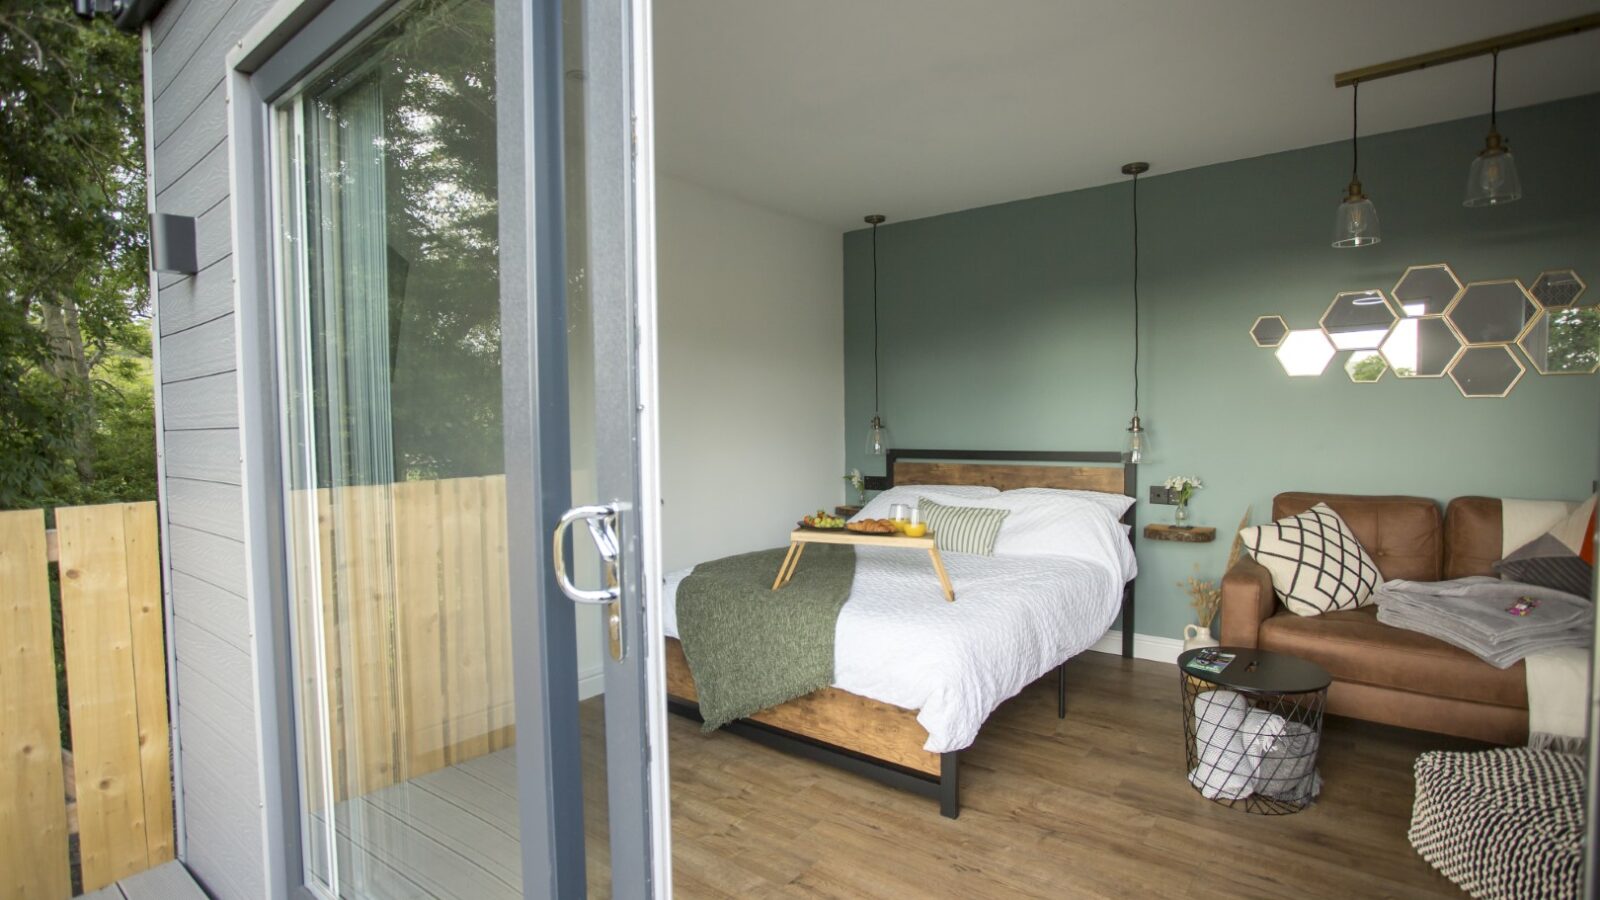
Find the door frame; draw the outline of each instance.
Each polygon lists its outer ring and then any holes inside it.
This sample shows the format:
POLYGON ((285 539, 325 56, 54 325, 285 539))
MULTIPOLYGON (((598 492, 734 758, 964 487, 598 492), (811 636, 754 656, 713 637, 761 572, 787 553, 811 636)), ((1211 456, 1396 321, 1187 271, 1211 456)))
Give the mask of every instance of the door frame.
MULTIPOLYGON (((495 0, 497 36, 518 35, 518 42, 497 41, 496 66, 502 107, 522 111, 498 124, 502 235, 501 245, 502 361, 508 450, 507 459, 531 458, 541 443, 561 449, 540 454, 541 470, 507 473, 508 539, 534 552, 510 554, 518 772, 543 774, 518 778, 525 894, 541 883, 549 896, 581 896, 585 889, 582 782, 554 777, 558 766, 576 772, 580 751, 577 730, 557 733, 555 708, 575 721, 577 697, 575 643, 544 636, 574 634, 573 609, 553 584, 546 535, 570 503, 567 440, 563 261, 558 229, 562 222, 560 166, 552 167, 554 190, 527 174, 542 171, 532 164, 560 158, 560 0, 495 0), (506 229, 507 219, 521 219, 523 227, 506 229)), ((275 899, 314 897, 305 885, 282 475, 277 288, 273 263, 279 255, 273 221, 272 104, 406 0, 280 0, 227 55, 225 69, 232 217, 246 582, 250 589, 266 894, 275 899)))

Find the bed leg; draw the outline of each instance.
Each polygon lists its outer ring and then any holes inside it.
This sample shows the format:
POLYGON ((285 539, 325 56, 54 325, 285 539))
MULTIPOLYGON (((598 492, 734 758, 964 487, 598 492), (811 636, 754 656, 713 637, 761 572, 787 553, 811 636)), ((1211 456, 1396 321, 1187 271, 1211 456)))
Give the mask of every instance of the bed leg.
POLYGON ((1057 668, 1058 719, 1064 719, 1066 710, 1066 689, 1067 677, 1064 663, 1057 668))
POLYGON ((958 818, 960 811, 959 788, 959 751, 941 753, 941 770, 939 794, 941 816, 953 819, 958 818))

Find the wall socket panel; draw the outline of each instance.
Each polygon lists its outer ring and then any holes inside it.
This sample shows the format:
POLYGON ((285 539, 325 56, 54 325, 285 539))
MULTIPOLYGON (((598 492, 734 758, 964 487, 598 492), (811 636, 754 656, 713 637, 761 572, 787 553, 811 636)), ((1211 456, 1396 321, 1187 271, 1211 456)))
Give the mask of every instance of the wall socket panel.
POLYGON ((1176 505, 1176 497, 1173 491, 1162 485, 1151 485, 1149 502, 1153 504, 1168 505, 1176 505))

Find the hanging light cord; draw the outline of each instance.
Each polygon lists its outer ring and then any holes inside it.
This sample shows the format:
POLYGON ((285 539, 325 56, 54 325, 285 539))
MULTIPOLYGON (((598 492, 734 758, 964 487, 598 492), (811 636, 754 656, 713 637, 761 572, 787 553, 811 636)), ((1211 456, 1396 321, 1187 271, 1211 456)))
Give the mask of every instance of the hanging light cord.
POLYGON ((1496 131, 1497 93, 1497 85, 1498 49, 1491 53, 1492 62, 1491 99, 1491 131, 1496 131))
POLYGON ((1352 102, 1352 181, 1357 180, 1359 156, 1358 129, 1358 116, 1359 82, 1355 82, 1352 87, 1353 91, 1352 102))
POLYGON ((1136 419, 1139 412, 1139 361, 1140 357, 1139 328, 1139 292, 1138 288, 1139 266, 1139 238, 1137 189, 1138 175, 1134 173, 1132 190, 1133 196, 1133 263, 1134 357, 1133 361, 1134 413, 1136 419))
POLYGON ((873 223, 872 228, 873 293, 874 373, 874 416, 877 416, 880 412, 878 314, 878 264, 877 239, 878 223, 873 223))

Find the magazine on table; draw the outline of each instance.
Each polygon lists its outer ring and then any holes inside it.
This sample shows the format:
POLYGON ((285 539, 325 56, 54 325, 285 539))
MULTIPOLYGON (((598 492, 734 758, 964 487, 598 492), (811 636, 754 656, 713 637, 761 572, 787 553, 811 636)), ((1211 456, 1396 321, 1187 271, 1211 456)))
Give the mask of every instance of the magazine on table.
POLYGON ((1236 657, 1236 653, 1223 651, 1216 648, 1204 648, 1186 663, 1186 668, 1195 672, 1209 674, 1220 674, 1236 657))

